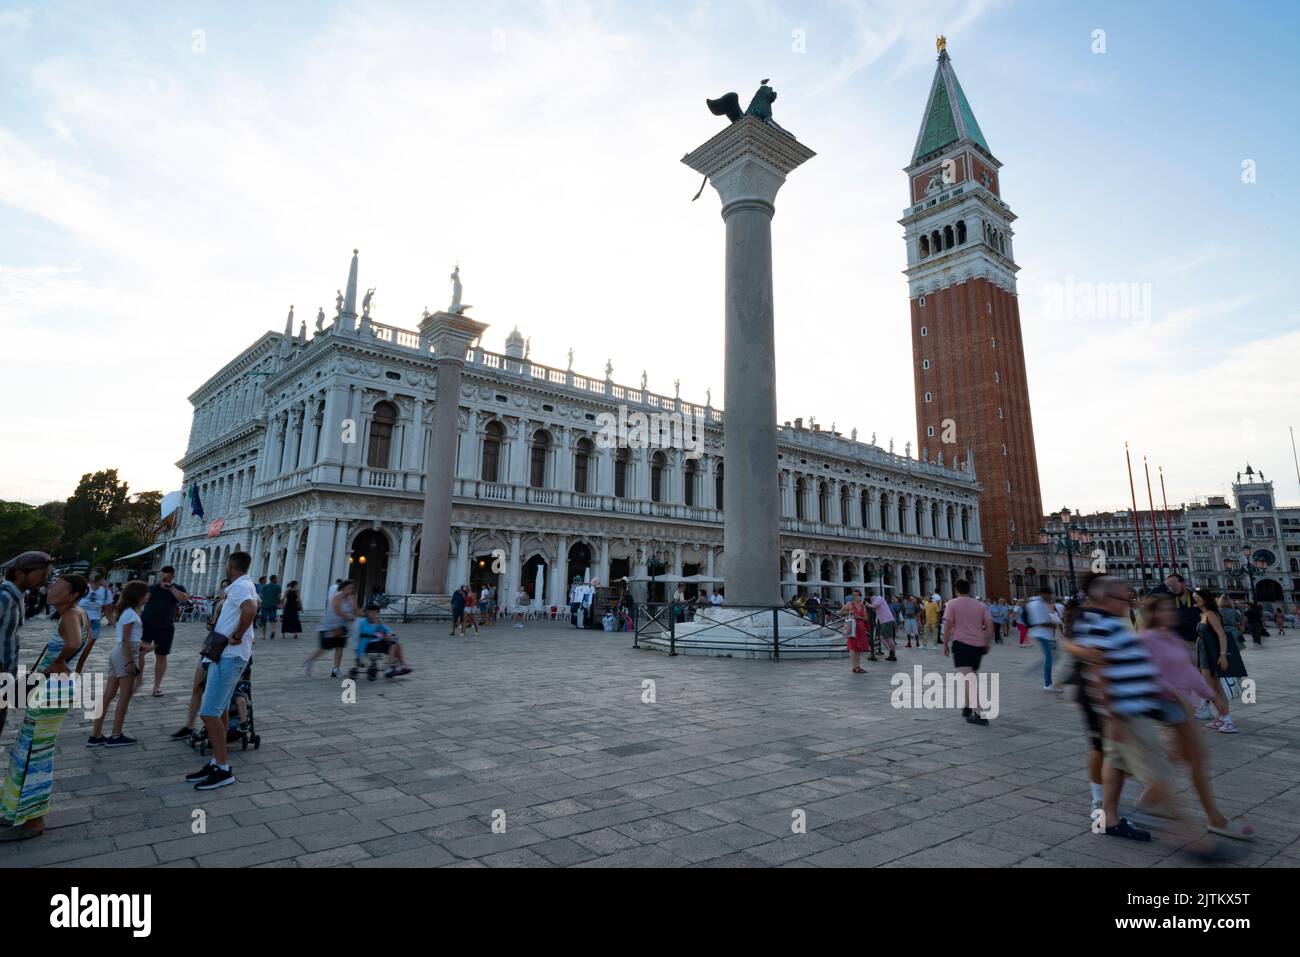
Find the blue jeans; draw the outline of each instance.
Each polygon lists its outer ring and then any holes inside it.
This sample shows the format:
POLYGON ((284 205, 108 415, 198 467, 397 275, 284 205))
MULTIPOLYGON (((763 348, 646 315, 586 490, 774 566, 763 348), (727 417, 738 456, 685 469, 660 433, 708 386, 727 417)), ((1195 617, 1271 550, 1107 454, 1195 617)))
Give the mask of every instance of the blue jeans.
POLYGON ((1053 650, 1054 640, 1039 638, 1037 640, 1042 648, 1044 656, 1044 686, 1048 687, 1052 686, 1053 680, 1053 650))

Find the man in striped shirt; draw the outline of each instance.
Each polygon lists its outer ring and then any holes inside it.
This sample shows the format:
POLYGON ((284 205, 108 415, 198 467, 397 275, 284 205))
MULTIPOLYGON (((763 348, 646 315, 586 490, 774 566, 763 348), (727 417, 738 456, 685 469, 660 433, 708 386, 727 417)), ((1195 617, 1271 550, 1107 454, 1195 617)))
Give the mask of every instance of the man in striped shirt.
MULTIPOLYGON (((1172 769, 1161 733, 1161 721, 1187 720, 1180 709, 1167 709, 1161 701, 1158 670, 1129 623, 1128 584, 1101 574, 1088 582, 1089 607, 1073 625, 1073 641, 1081 650, 1092 692, 1098 696, 1105 723, 1102 812, 1100 820, 1106 835, 1148 842, 1152 836, 1119 815, 1118 804, 1125 779, 1130 774, 1147 785, 1146 799, 1180 824, 1185 833, 1196 834, 1173 798, 1172 769)), ((1196 854, 1210 853, 1193 848, 1196 854)))

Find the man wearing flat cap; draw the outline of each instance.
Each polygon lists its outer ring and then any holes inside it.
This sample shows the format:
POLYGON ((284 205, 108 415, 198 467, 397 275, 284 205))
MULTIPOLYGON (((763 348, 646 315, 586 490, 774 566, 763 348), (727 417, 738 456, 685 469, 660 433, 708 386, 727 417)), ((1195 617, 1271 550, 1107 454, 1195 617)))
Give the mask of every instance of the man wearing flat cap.
MULTIPOLYGON (((39 588, 47 579, 53 560, 50 555, 39 551, 28 551, 17 556, 5 564, 3 578, 0 582, 0 672, 16 676, 19 660, 18 630, 22 626, 25 604, 25 592, 39 588)), ((2 733, 7 715, 7 707, 0 701, 0 733, 2 733)))

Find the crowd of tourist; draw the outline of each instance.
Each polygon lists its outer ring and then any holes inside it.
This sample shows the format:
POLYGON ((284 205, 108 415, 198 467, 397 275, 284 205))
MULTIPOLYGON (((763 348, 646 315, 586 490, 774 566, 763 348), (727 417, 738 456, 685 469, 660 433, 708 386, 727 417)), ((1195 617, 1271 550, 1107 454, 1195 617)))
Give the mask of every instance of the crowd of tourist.
MULTIPOLYGON (((1239 733, 1230 709, 1248 675, 1241 649, 1268 636, 1258 604, 1243 609, 1206 587, 1190 589, 1177 573, 1144 597, 1123 581, 1102 575, 1086 575, 1077 594, 1062 599, 1046 589, 1026 600, 983 601, 971 596, 969 582, 958 581, 953 597, 880 594, 855 587, 839 607, 822 595, 795 596, 787 609, 823 625, 843 628, 853 674, 866 674, 865 662, 898 662, 900 650, 941 651, 964 681, 961 715, 979 727, 992 723, 973 679, 995 645, 1037 646, 1042 656, 1043 691, 1056 694, 1070 686, 1087 730, 1087 767, 1094 831, 1139 842, 1151 840, 1149 819, 1166 819, 1192 855, 1206 861, 1222 855, 1215 837, 1250 841, 1254 829, 1226 817, 1215 803, 1202 729, 1221 734, 1239 733), (1173 761, 1186 764, 1210 833, 1203 835, 1173 798, 1173 761), (1132 811, 1120 813, 1122 784, 1131 775, 1144 785, 1132 811)), ((51 578, 52 558, 43 552, 25 552, 6 564, 0 588, 0 669, 11 676, 20 672, 19 628, 32 609, 29 598, 37 593, 54 626, 33 667, 46 680, 27 702, 0 793, 0 842, 42 835, 52 792, 57 735, 75 697, 75 686, 106 624, 115 633, 105 668, 105 692, 85 747, 115 749, 139 743, 125 728, 132 700, 144 684, 147 657, 153 654, 152 696, 160 698, 176 621, 194 601, 168 565, 151 584, 138 580, 110 586, 102 570, 51 578)), ((230 555, 191 687, 185 724, 171 737, 184 741, 205 733, 212 759, 184 778, 200 791, 234 784, 227 735, 246 730, 248 701, 235 688, 249 683, 255 640, 297 639, 303 631, 298 581, 282 586, 275 575, 253 582, 248 553, 230 555)), ((359 608, 354 581, 339 580, 330 588, 317 629, 319 645, 303 663, 306 676, 321 657, 332 655, 331 678, 344 678, 343 654, 350 644, 355 655, 354 677, 367 656, 391 678, 411 672, 398 636, 381 619, 381 597, 359 608)), ((464 639, 520 614, 528 596, 521 590, 512 610, 490 586, 462 586, 451 596, 452 635, 464 639)), ((689 595, 678 585, 668 605, 683 620, 723 602, 721 591, 689 595)), ((605 611, 606 630, 635 626, 638 606, 626 590, 605 611)), ((589 607, 581 595, 569 607, 576 625, 589 607)), ((1285 635, 1285 616, 1280 608, 1272 624, 1285 635)), ((0 701, 0 733, 8 714, 0 701)))

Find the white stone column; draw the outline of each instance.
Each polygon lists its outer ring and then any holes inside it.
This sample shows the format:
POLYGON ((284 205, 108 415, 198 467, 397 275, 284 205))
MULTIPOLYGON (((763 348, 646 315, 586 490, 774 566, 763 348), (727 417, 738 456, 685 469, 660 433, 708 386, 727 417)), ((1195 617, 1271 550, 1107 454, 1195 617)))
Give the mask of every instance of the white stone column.
POLYGON ((720 196, 725 227, 725 436, 728 464, 724 474, 724 537, 728 568, 727 599, 730 605, 781 603, 777 429, 771 223, 776 195, 788 174, 815 154, 807 147, 754 116, 742 116, 682 160, 694 170, 708 177, 720 196))
POLYGON ((597 577, 599 577, 603 585, 607 587, 610 585, 610 541, 606 538, 601 540, 600 548, 599 569, 597 577))
POLYGON ((291 525, 289 530, 283 581, 285 585, 298 577, 299 573, 297 556, 302 532, 301 526, 295 523, 291 525))
POLYGON ((348 521, 339 519, 335 524, 330 563, 330 573, 327 587, 337 579, 347 579, 349 575, 347 540, 348 534, 348 521))
POLYGON ((301 579, 301 595, 304 609, 319 611, 324 606, 324 600, 333 579, 330 575, 330 563, 332 547, 332 520, 318 518, 311 521, 307 530, 308 538, 301 579))
POLYGON ((550 598, 549 604, 564 606, 568 600, 567 562, 568 542, 566 536, 558 536, 556 540, 556 558, 551 567, 551 580, 548 587, 550 598))
POLYGON ((395 567, 386 584, 386 590, 391 593, 398 594, 407 594, 411 592, 414 526, 403 523, 400 528, 397 556, 395 567))
POLYGON ((434 345, 437 376, 433 431, 426 474, 421 547, 418 572, 417 592, 425 594, 441 592, 448 582, 447 547, 451 528, 453 481, 459 421, 460 387, 465 354, 470 341, 483 333, 488 325, 460 315, 439 312, 421 321, 420 332, 434 345))
POLYGON ((508 557, 506 581, 503 586, 498 597, 503 604, 513 608, 517 594, 522 584, 521 578, 522 548, 522 535, 518 532, 512 532, 510 542, 510 549, 508 557))

